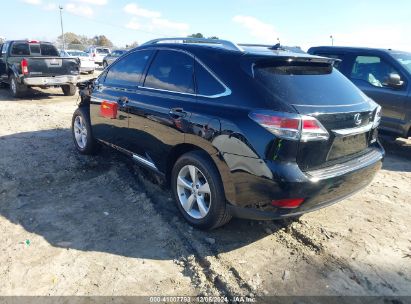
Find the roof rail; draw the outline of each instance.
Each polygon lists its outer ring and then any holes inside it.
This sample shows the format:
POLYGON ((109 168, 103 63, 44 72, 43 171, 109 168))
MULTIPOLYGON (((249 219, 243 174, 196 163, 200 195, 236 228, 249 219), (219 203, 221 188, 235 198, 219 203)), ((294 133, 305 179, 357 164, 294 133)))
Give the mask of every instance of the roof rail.
POLYGON ((197 43, 214 44, 221 45, 225 48, 231 50, 243 52, 244 51, 241 47, 236 44, 232 42, 227 40, 213 39, 200 38, 188 37, 176 37, 174 38, 160 38, 152 40, 149 41, 143 44, 142 45, 142 46, 156 44, 160 42, 170 41, 170 43, 177 43, 177 41, 180 41, 180 43, 197 43))

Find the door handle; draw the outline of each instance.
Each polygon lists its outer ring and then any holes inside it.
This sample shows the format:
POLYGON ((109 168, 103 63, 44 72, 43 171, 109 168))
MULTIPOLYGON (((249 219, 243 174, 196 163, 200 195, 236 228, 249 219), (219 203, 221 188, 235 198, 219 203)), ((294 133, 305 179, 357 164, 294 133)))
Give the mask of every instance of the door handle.
POLYGON ((169 114, 172 116, 176 117, 183 118, 187 116, 187 112, 185 112, 183 108, 174 108, 170 110, 169 114))

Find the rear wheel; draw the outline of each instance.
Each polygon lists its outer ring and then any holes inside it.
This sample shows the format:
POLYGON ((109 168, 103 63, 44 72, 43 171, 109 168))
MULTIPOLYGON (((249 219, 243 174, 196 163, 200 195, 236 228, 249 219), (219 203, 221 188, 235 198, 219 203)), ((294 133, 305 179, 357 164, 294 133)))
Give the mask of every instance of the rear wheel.
POLYGON ((82 154, 88 155, 97 153, 99 148, 99 144, 98 143, 93 136, 89 116, 89 112, 87 108, 79 108, 73 113, 72 124, 72 134, 75 146, 78 151, 82 154))
POLYGON ((63 92, 65 96, 74 96, 76 93, 76 86, 71 84, 69 85, 65 85, 61 86, 63 92))
POLYGON ((89 74, 94 74, 95 70, 92 70, 87 73, 89 74))
POLYGON ((10 78, 10 91, 14 98, 21 98, 25 96, 27 94, 28 88, 26 85, 22 84, 19 83, 14 75, 11 75, 10 78))
POLYGON ((228 210, 224 193, 222 182, 217 169, 211 159, 204 152, 198 151, 194 151, 183 155, 177 160, 172 171, 171 182, 173 192, 178 208, 186 220, 194 227, 207 230, 216 228, 225 224, 232 218, 228 210))

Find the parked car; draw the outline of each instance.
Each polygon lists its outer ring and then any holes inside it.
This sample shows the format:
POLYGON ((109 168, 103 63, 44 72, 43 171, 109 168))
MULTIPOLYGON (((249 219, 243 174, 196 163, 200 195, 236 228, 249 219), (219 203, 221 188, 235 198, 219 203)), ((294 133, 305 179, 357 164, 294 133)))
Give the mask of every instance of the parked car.
POLYGON ((255 219, 274 219, 297 216, 330 205, 351 195, 368 185, 381 167, 384 151, 377 138, 380 107, 357 88, 333 66, 333 60, 299 53, 284 51, 280 48, 241 46, 228 41, 188 38, 171 38, 151 41, 131 51, 111 65, 95 80, 79 84, 82 99, 72 118, 72 131, 75 148, 84 155, 97 152, 100 142, 122 151, 136 162, 162 176, 171 186, 177 206, 186 220, 197 228, 210 229, 226 224, 232 216, 255 219))
POLYGON ((94 60, 96 65, 102 66, 103 64, 103 60, 106 56, 110 54, 111 52, 110 48, 104 47, 94 47, 94 46, 87 49, 86 48, 86 53, 90 54, 90 55, 94 60))
POLYGON ((80 62, 80 72, 83 73, 93 74, 95 71, 95 67, 96 67, 94 59, 88 54, 85 52, 77 50, 61 50, 60 53, 60 57, 77 58, 80 62))
POLYGON ((314 47, 309 49, 309 53, 321 56, 339 59, 336 67, 368 96, 382 106, 382 115, 381 130, 388 133, 392 134, 396 137, 411 137, 411 53, 404 52, 386 49, 360 48, 348 47, 314 47))
POLYGON ((115 50, 110 54, 106 56, 103 60, 103 67, 105 68, 112 63, 121 56, 128 52, 126 51, 128 50, 115 50))
POLYGON ((0 46, 1 53, 0 64, 0 81, 10 85, 11 94, 15 97, 23 97, 27 92, 29 87, 40 87, 44 88, 57 86, 62 88, 64 95, 71 96, 76 93, 76 85, 80 78, 79 73, 79 62, 74 58, 61 58, 57 49, 53 44, 47 42, 33 41, 17 40, 15 41, 7 41, 0 46))

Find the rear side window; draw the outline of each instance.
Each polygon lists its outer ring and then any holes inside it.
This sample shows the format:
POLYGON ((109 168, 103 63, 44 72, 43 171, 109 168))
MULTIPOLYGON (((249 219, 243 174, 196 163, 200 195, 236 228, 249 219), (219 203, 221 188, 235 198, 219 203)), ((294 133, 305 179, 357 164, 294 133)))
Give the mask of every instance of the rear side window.
POLYGON ((30 52, 29 45, 28 43, 14 43, 12 46, 11 50, 11 54, 17 56, 30 56, 30 52))
POLYGON ((261 65, 257 64, 254 68, 254 73, 256 81, 272 96, 273 101, 277 101, 297 105, 323 106, 326 105, 345 105, 365 102, 362 93, 344 76, 336 69, 332 68, 329 64, 303 63, 284 63, 277 63, 261 65))
POLYGON ((142 50, 130 54, 114 64, 109 70, 105 79, 105 84, 115 86, 138 86, 147 63, 151 55, 152 51, 148 50, 142 50))
POLYGON ((194 93, 194 67, 193 69, 194 59, 190 56, 182 52, 161 50, 157 54, 153 62, 150 67, 144 83, 145 87, 170 91, 184 93, 194 93))
POLYGON ((195 67, 195 73, 197 89, 197 93, 198 95, 209 96, 213 96, 224 93, 225 89, 221 83, 213 76, 212 76, 210 72, 205 69, 200 63, 196 62, 195 67))
POLYGON ((387 80, 392 73, 399 74, 397 70, 379 57, 375 56, 357 56, 351 74, 351 78, 353 79, 366 81, 373 86, 378 87, 382 87, 387 86, 387 80))

